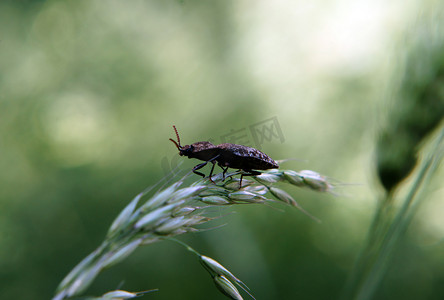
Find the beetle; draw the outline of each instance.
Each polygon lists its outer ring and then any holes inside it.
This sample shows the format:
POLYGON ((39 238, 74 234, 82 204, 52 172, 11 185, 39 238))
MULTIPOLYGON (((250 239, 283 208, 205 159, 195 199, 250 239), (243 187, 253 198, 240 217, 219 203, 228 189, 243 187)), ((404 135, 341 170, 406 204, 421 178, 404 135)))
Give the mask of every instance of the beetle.
POLYGON ((226 143, 215 145, 207 141, 196 142, 190 145, 181 146, 180 138, 176 128, 173 124, 173 128, 176 133, 177 141, 170 138, 169 140, 173 142, 179 151, 179 156, 185 156, 189 158, 195 158, 204 162, 193 167, 192 172, 205 178, 203 173, 197 171, 205 166, 209 162, 213 163, 209 176, 209 180, 214 183, 215 182, 211 179, 216 162, 223 170, 223 180, 229 167, 245 171, 246 173, 241 173, 240 186, 241 188, 243 176, 252 176, 259 175, 262 173, 256 170, 265 170, 279 168, 279 166, 277 162, 264 153, 254 148, 246 146, 229 143, 226 143))

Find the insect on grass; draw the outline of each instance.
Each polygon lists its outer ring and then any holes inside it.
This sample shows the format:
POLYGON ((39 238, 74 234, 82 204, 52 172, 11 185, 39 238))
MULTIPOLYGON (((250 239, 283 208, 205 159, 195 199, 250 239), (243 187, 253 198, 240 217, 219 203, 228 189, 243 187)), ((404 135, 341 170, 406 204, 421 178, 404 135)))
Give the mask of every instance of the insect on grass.
POLYGON ((177 137, 177 141, 170 138, 169 140, 173 142, 179 151, 179 155, 204 161, 204 162, 193 167, 192 171, 196 174, 205 177, 205 175, 197 170, 203 168, 207 163, 212 162, 212 167, 209 176, 209 180, 214 183, 212 176, 216 163, 223 169, 223 179, 225 179, 225 175, 228 169, 231 168, 242 170, 240 182, 240 188, 242 185, 242 180, 243 176, 253 176, 262 174, 259 170, 275 169, 280 167, 277 162, 264 153, 254 148, 236 144, 226 143, 215 145, 207 141, 196 142, 190 145, 182 146, 178 132, 175 126, 173 125, 177 137))

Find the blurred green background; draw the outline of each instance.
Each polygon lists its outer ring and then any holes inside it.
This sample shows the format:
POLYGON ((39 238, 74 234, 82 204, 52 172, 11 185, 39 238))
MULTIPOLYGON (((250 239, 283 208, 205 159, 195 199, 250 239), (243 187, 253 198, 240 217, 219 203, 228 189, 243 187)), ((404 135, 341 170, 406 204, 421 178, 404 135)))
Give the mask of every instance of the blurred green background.
MULTIPOLYGON (((179 129, 183 145, 206 139, 218 143, 233 130, 246 134, 245 138, 255 147, 251 126, 271 118, 279 125, 283 139, 271 137, 264 140, 260 148, 275 159, 296 158, 281 167, 297 170, 310 169, 351 185, 340 185, 336 196, 320 194, 291 187, 285 188, 308 210, 323 221, 319 225, 295 209, 283 207, 284 212, 264 206, 240 206, 222 220, 227 225, 216 230, 179 237, 200 252, 221 262, 250 287, 257 299, 338 299, 366 234, 381 190, 375 176, 373 151, 379 127, 391 121, 384 119, 399 76, 402 72, 405 53, 418 44, 437 48, 424 37, 417 24, 430 23, 435 38, 443 40, 442 4, 437 1, 226 1, 172 1, 26 1, 0 1, 0 298, 5 299, 49 299, 64 276, 84 257, 98 246, 115 216, 138 192, 157 182, 182 159, 182 169, 190 169, 197 162, 177 157, 177 150, 167 138, 174 137, 173 124, 179 129)), ((399 249, 377 295, 378 299, 444 299, 444 246, 443 189, 436 179, 399 249)), ((100 275, 86 294, 98 295, 118 287, 131 291, 159 288, 159 292, 147 295, 142 299, 224 299, 195 257, 176 244, 163 242, 138 249, 130 258, 100 275)))

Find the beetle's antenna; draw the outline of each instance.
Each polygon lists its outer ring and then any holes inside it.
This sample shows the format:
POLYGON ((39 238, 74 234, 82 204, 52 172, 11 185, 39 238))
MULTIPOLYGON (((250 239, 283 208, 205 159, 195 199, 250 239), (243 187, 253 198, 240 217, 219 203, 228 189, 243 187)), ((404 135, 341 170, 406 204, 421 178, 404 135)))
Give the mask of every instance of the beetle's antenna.
POLYGON ((173 142, 176 146, 178 149, 179 150, 181 150, 181 148, 177 143, 177 142, 170 138, 169 140, 173 142))
POLYGON ((177 150, 181 150, 182 146, 180 144, 180 140, 179 135, 175 126, 173 124, 173 128, 175 131, 178 142, 177 142, 174 140, 170 138, 169 140, 173 142, 176 146, 179 149, 177 150))
POLYGON ((176 125, 173 125, 173 129, 175 130, 176 135, 179 146, 181 146, 180 139, 178 132, 175 126, 176 125))

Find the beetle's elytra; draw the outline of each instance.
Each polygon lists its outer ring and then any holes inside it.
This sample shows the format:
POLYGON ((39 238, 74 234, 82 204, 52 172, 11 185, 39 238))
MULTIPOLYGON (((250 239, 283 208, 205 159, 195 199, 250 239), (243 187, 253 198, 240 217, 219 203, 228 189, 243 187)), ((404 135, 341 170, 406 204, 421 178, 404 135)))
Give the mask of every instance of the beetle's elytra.
POLYGON ((177 138, 177 142, 170 138, 179 151, 179 155, 198 159, 205 162, 195 166, 192 170, 195 174, 205 177, 203 173, 196 171, 203 167, 209 162, 213 163, 209 177, 210 181, 212 181, 211 177, 216 163, 223 169, 224 178, 228 168, 233 168, 245 171, 246 173, 241 174, 240 186, 241 186, 243 176, 259 175, 262 173, 256 170, 263 170, 279 168, 278 163, 264 153, 254 148, 236 144, 226 143, 215 145, 207 141, 197 142, 190 145, 181 146, 179 135, 175 126, 173 125, 177 138))

